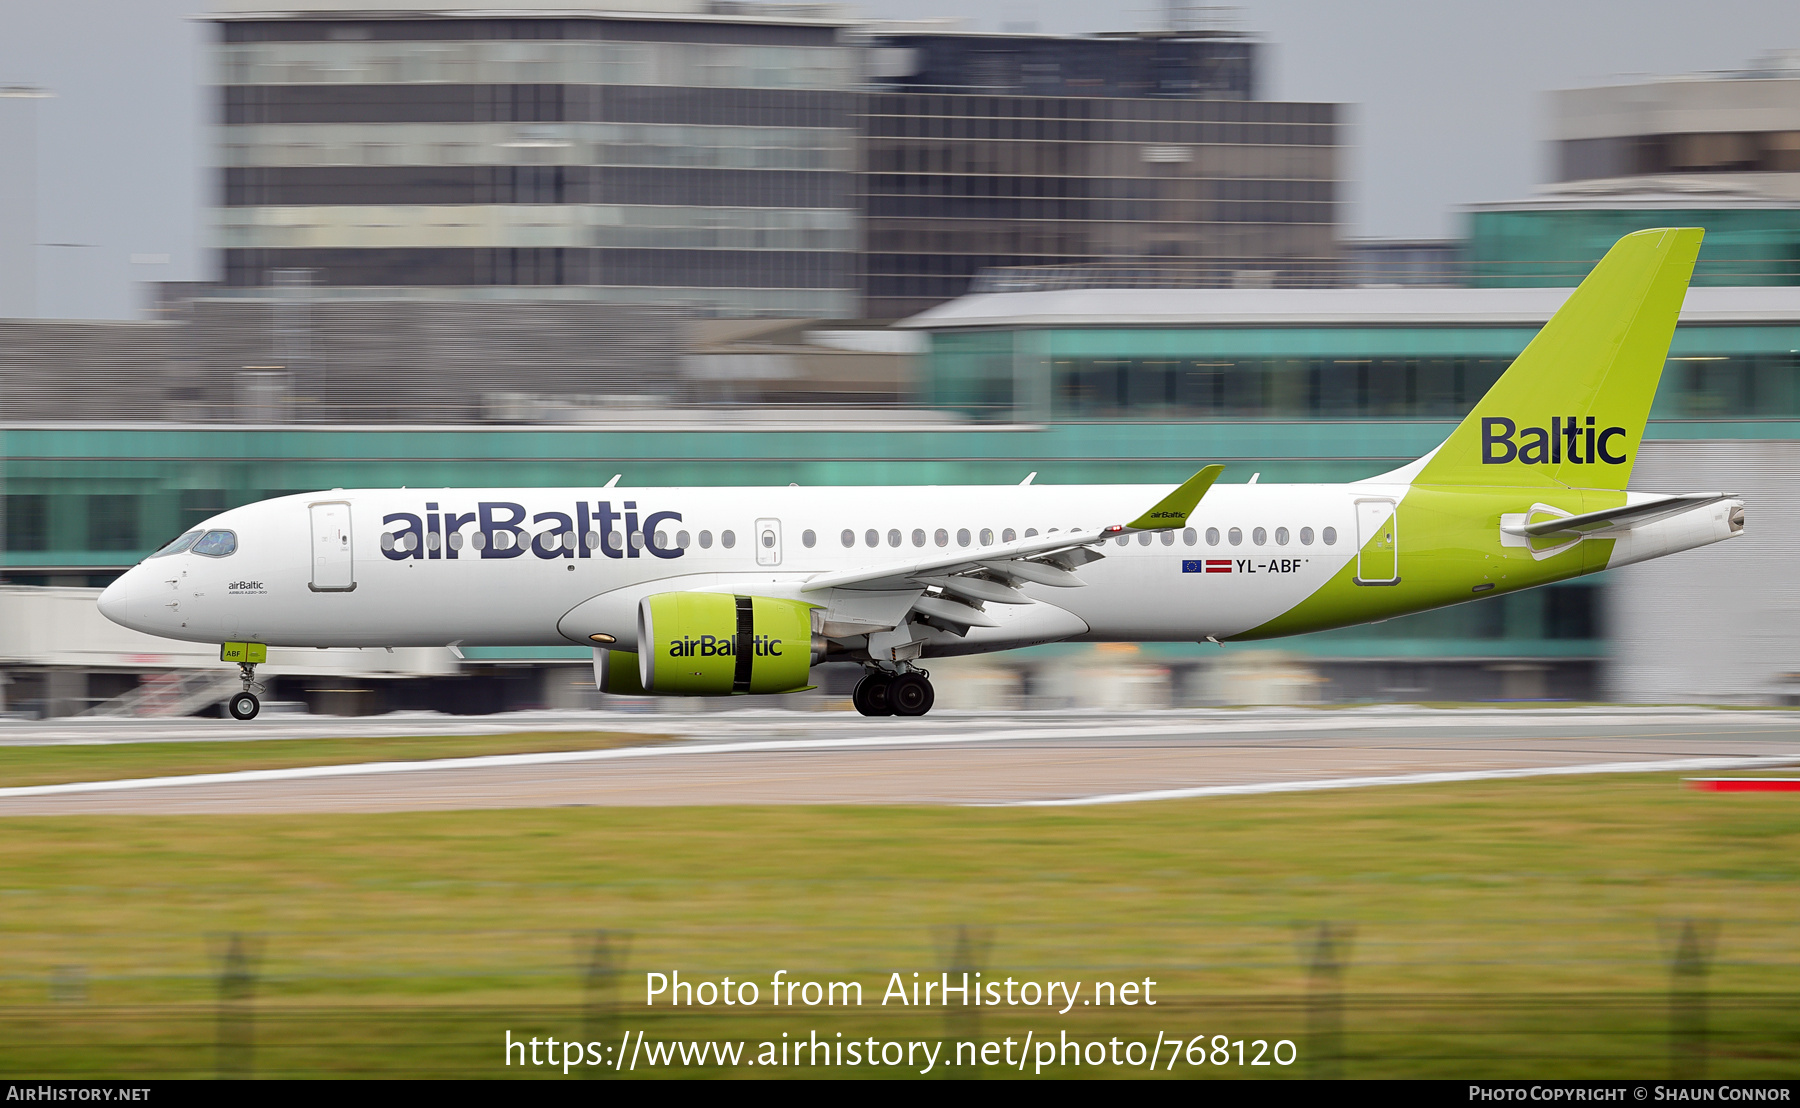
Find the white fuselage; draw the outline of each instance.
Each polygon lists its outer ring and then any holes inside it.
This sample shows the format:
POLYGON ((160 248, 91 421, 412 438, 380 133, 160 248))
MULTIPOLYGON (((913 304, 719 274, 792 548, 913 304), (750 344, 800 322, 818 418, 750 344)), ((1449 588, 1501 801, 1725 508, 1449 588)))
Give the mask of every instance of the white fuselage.
MULTIPOLYGON (((651 593, 695 589, 799 597, 802 583, 818 574, 979 548, 1033 532, 1094 530, 1124 521, 1169 491, 1167 486, 1085 486, 487 489, 343 490, 285 497, 226 511, 200 527, 233 531, 237 550, 225 558, 187 552, 150 558, 125 574, 101 599, 108 617, 148 633, 202 642, 249 641, 283 646, 588 645, 596 632, 613 636, 620 649, 634 648, 636 602, 651 593)), ((1294 607, 1357 556, 1357 499, 1405 496, 1407 485, 1218 485, 1207 494, 1184 531, 1133 534, 1098 547, 1106 558, 1080 567, 1083 588, 1024 585, 1023 593, 1041 604, 987 606, 1002 627, 975 629, 932 653, 962 653, 1058 640, 1194 641, 1237 634, 1294 607)), ((831 590, 805 595, 845 628, 884 622, 882 592, 831 590)), ((887 594, 903 614, 917 590, 887 594)))

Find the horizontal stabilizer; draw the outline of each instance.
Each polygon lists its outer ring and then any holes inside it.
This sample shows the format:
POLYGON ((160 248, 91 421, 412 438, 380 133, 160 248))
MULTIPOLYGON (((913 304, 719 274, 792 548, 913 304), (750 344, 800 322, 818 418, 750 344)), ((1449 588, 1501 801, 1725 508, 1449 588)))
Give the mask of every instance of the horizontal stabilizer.
POLYGON ((1669 495, 1636 504, 1577 515, 1528 521, 1529 513, 1521 514, 1516 522, 1502 522, 1502 532, 1530 537, 1544 537, 1559 534, 1584 534, 1607 530, 1625 529, 1685 512, 1695 508, 1732 498, 1735 494, 1719 492, 1669 495))

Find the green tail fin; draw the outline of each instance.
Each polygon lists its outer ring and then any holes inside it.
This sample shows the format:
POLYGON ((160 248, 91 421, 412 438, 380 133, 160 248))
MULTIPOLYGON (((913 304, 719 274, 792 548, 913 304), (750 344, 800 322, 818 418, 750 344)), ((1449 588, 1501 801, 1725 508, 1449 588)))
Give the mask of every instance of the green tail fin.
POLYGON ((1619 240, 1426 464, 1415 480, 1422 484, 1549 486, 1620 490, 1627 486, 1703 234, 1698 228, 1640 230, 1619 240))

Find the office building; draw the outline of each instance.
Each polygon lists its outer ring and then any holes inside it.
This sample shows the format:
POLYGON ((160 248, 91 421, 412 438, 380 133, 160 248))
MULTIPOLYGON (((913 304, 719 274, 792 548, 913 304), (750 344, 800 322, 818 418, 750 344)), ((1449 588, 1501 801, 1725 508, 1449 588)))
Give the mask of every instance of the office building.
POLYGON ((357 11, 323 0, 292 4, 271 15, 242 0, 228 0, 216 14, 218 233, 224 285, 238 290, 270 286, 277 271, 301 271, 327 295, 397 298, 579 299, 686 306, 709 315, 855 316, 856 224, 853 195, 857 52, 841 40, 842 20, 826 5, 710 5, 698 2, 572 3, 551 14, 436 3, 357 11))

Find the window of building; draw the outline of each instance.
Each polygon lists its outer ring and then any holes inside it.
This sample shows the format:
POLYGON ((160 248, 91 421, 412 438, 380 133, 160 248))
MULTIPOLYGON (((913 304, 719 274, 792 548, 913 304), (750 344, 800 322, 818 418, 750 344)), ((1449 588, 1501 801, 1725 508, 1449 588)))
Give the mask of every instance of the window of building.
POLYGON ((49 496, 40 494, 10 494, 5 497, 6 530, 5 545, 8 550, 26 552, 40 552, 49 550, 49 496))
POLYGON ((138 497, 127 494, 101 494, 87 496, 87 531, 88 549, 95 551, 129 551, 139 547, 138 497))

